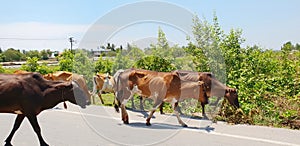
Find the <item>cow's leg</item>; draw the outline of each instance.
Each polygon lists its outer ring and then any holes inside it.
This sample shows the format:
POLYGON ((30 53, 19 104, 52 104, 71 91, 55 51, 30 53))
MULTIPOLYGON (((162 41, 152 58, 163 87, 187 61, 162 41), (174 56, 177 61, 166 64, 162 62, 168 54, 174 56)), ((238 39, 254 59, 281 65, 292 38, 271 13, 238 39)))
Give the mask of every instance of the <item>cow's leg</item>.
POLYGON ((102 91, 99 91, 98 94, 99 98, 101 102, 101 104, 105 105, 104 104, 104 103, 103 99, 101 95, 102 91))
POLYGON ((163 101, 159 107, 160 111, 160 114, 165 114, 163 111, 164 102, 163 101))
POLYGON ((131 101, 131 105, 132 109, 136 109, 135 106, 134 101, 134 97, 133 95, 130 99, 131 101))
POLYGON ((12 130, 8 137, 6 138, 5 143, 6 143, 5 146, 12 146, 11 141, 13 136, 17 130, 20 126, 22 122, 23 121, 25 116, 22 114, 18 114, 15 120, 15 122, 12 130))
POLYGON ((30 123, 38 137, 39 141, 41 146, 49 146, 45 141, 42 136, 41 133, 41 129, 38 123, 37 118, 35 115, 31 115, 27 116, 27 117, 30 122, 30 123))
POLYGON ((159 106, 160 104, 161 106, 162 102, 161 100, 156 100, 156 101, 153 106, 153 108, 150 112, 150 113, 147 118, 146 121, 146 125, 149 126, 151 125, 150 121, 154 113, 159 106))
POLYGON ((114 99, 113 104, 115 109, 117 113, 119 113, 119 109, 120 103, 118 99, 116 98, 116 94, 114 94, 114 99))
POLYGON ((93 95, 91 95, 91 100, 92 98, 91 102, 92 100, 92 104, 95 104, 95 99, 93 95))
POLYGON ((124 124, 129 124, 129 120, 128 113, 127 112, 124 104, 121 104, 120 108, 121 106, 121 112, 122 120, 124 124))
POLYGON ((202 113, 203 119, 208 119, 207 115, 205 113, 205 103, 203 103, 201 102, 202 109, 202 113))
POLYGON ((178 109, 179 111, 178 106, 178 101, 177 101, 173 104, 172 105, 174 110, 174 114, 175 113, 179 123, 184 127, 188 127, 187 126, 181 119, 179 115, 179 113, 178 109))
POLYGON ((143 111, 144 111, 143 101, 143 97, 141 96, 139 96, 140 106, 140 110, 143 111))

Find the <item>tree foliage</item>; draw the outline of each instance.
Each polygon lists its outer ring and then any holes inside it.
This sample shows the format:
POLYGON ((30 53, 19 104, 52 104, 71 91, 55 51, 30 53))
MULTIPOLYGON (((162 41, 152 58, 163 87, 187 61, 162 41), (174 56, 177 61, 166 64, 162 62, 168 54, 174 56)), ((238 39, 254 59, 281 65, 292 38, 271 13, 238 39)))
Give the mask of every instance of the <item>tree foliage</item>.
POLYGON ((67 50, 66 50, 60 55, 62 56, 58 56, 59 64, 59 70, 63 71, 67 71, 71 72, 73 71, 74 55, 71 51, 67 50))
POLYGON ((7 49, 7 50, 3 52, 4 57, 3 57, 4 59, 3 60, 8 62, 11 61, 20 61, 25 60, 25 55, 23 54, 18 50, 12 49, 14 48, 11 48, 7 49))
POLYGON ((138 68, 149 70, 156 71, 165 72, 169 72, 175 70, 176 68, 172 65, 170 61, 161 57, 152 55, 150 56, 146 56, 136 62, 135 67, 138 68))
POLYGON ((40 64, 38 62, 39 59, 36 57, 31 57, 33 58, 27 57, 27 60, 25 64, 22 64, 20 69, 23 70, 30 72, 38 72, 42 74, 46 74, 52 72, 47 65, 47 64, 44 63, 40 64))
POLYGON ((97 61, 96 60, 95 67, 95 73, 108 73, 112 74, 112 70, 113 62, 110 60, 108 59, 104 59, 101 55, 97 61))
POLYGON ((184 49, 193 56, 193 61, 196 65, 198 71, 210 71, 216 74, 218 78, 229 86, 238 89, 241 110, 234 110, 225 99, 220 113, 221 119, 236 123, 263 124, 277 126, 287 123, 294 120, 299 120, 300 98, 299 94, 300 90, 299 83, 299 58, 300 53, 292 50, 296 50, 296 44, 295 46, 288 42, 284 44, 280 51, 264 50, 256 46, 244 48, 240 45, 245 41, 242 37, 242 30, 238 29, 231 29, 228 34, 224 33, 218 24, 216 16, 215 16, 212 24, 205 20, 201 21, 197 16, 194 20, 193 32, 196 42, 195 46, 192 42, 184 49))

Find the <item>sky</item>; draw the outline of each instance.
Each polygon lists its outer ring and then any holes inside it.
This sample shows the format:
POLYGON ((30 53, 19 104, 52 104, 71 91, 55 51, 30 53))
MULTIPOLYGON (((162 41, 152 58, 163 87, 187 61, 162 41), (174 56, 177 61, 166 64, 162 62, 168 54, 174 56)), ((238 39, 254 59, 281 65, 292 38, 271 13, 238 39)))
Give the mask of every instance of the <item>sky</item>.
POLYGON ((23 50, 40 50, 45 49, 58 50, 62 50, 70 47, 69 37, 73 37, 75 41, 74 47, 82 47, 88 49, 94 49, 109 42, 118 45, 126 45, 126 43, 133 43, 150 38, 157 37, 158 27, 161 27, 169 41, 175 44, 186 45, 186 35, 193 35, 187 30, 192 27, 191 21, 187 20, 189 14, 199 16, 200 19, 205 19, 211 22, 214 12, 216 12, 221 28, 227 32, 231 29, 240 29, 243 31, 242 35, 245 41, 242 46, 248 46, 257 45, 266 49, 274 49, 278 50, 285 42, 290 41, 294 44, 300 42, 300 14, 300 1, 296 0, 251 0, 246 1, 234 0, 198 0, 192 1, 188 0, 158 1, 151 1, 155 6, 149 5, 148 1, 120 0, 109 1, 105 0, 75 0, 71 1, 67 0, 11 0, 7 1, 1 1, 0 16, 0 46, 3 51, 9 48, 13 48, 23 50), (96 42, 89 45, 83 45, 90 41, 96 42), (174 11, 171 15, 168 11, 174 11), (97 31, 91 32, 96 29, 102 31, 97 31))

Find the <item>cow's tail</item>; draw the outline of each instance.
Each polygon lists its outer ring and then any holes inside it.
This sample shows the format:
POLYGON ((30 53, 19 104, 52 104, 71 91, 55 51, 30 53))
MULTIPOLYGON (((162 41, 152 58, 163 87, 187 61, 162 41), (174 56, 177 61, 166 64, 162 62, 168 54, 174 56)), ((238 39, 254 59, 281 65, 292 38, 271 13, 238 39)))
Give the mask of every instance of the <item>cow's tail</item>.
POLYGON ((94 96, 96 94, 97 90, 96 76, 93 76, 93 90, 91 94, 91 96, 94 96))
POLYGON ((114 103, 114 107, 117 113, 118 111, 119 113, 119 109, 121 105, 119 98, 120 95, 122 91, 119 91, 120 81, 120 76, 123 72, 123 70, 121 71, 120 69, 118 72, 117 70, 117 74, 118 75, 114 76, 115 85, 115 89, 114 87, 115 91, 115 97, 114 101, 113 105, 114 103))

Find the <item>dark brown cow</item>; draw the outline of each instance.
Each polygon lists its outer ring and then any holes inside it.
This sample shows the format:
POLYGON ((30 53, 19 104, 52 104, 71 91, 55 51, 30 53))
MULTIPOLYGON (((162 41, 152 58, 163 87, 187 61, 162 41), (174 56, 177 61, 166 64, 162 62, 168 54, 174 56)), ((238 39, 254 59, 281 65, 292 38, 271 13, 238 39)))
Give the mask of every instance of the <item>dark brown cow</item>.
POLYGON ((150 120, 156 109, 163 101, 167 102, 171 102, 178 121, 182 126, 186 127, 187 125, 180 119, 179 114, 177 110, 178 102, 187 98, 195 98, 201 102, 208 103, 204 84, 203 82, 181 81, 177 73, 173 73, 157 72, 145 70, 128 69, 121 73, 118 78, 117 82, 116 97, 116 101, 121 108, 122 121, 126 124, 130 123, 129 122, 128 114, 125 108, 126 103, 134 94, 138 94, 146 97, 154 99, 154 107, 151 111, 146 121, 146 125, 151 125, 150 120))
MULTIPOLYGON (((206 91, 207 96, 210 97, 224 97, 228 100, 231 105, 237 108, 241 107, 239 106, 237 90, 233 88, 231 88, 225 85, 215 78, 215 77, 212 73, 208 72, 199 72, 187 71, 177 70, 173 72, 175 72, 179 75, 180 79, 184 81, 203 81, 205 84, 207 90, 206 91)), ((202 109, 202 114, 205 118, 206 117, 205 110, 204 111, 205 104, 203 103, 201 103, 202 109)))
POLYGON ((28 73, 24 74, 0 74, 0 113, 13 113, 18 114, 11 132, 5 141, 7 143, 4 145, 11 145, 11 141, 14 134, 20 126, 26 116, 38 137, 40 144, 41 145, 45 146, 49 145, 43 139, 41 134, 41 130, 37 120, 37 115, 44 110, 51 108, 58 104, 58 103, 68 101, 74 104, 77 104, 83 108, 85 108, 88 103, 88 98, 84 92, 77 83, 73 82, 50 81, 46 80, 38 73, 28 73))

